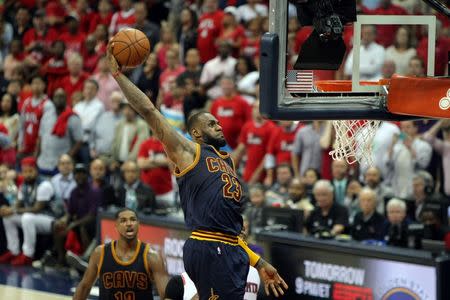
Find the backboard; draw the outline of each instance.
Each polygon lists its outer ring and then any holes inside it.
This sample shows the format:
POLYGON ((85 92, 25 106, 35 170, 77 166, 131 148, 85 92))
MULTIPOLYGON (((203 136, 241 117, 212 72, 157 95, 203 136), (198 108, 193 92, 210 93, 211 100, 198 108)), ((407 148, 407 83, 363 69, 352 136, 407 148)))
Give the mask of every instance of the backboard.
MULTIPOLYGON (((287 66, 288 42, 288 0, 271 0, 269 11, 269 32, 262 37, 261 44, 260 72, 261 112, 265 117, 278 120, 346 120, 355 119, 378 120, 400 120, 433 117, 450 116, 450 110, 445 111, 441 114, 436 116, 422 116, 414 113, 393 113, 389 108, 389 81, 381 82, 361 82, 359 68, 360 62, 359 51, 353 51, 352 82, 330 82, 337 85, 341 88, 332 87, 326 82, 320 82, 316 80, 314 70, 289 70, 287 66)), ((361 27, 365 24, 426 25, 428 39, 427 52, 433 55, 428 55, 426 76, 434 76, 434 62, 436 27, 436 19, 435 15, 415 16, 380 16, 358 15, 354 23, 353 48, 360 49, 361 41, 361 27)), ((434 2, 441 3, 437 0, 426 0, 434 2)), ((396 100, 398 105, 399 98, 397 94, 396 100)), ((442 92, 443 98, 446 92, 442 92)), ((444 81, 440 81, 441 86, 444 81)), ((445 81, 445 85, 450 81, 445 81)))

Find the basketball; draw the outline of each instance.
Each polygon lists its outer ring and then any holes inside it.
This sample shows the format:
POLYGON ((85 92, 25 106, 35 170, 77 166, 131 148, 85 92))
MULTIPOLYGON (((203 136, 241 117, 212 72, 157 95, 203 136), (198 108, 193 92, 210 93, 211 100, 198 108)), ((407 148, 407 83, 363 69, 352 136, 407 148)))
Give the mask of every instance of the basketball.
POLYGON ((112 53, 116 59, 119 65, 123 67, 135 67, 143 63, 146 59, 150 51, 150 43, 148 39, 144 33, 139 30, 130 28, 119 31, 111 40, 112 48, 112 53))

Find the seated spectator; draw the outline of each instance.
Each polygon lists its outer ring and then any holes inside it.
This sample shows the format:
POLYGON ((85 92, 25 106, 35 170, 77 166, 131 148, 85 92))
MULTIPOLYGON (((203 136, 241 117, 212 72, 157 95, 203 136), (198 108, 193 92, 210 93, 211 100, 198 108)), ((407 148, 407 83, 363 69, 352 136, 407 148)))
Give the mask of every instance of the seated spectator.
POLYGON ((148 138, 149 134, 148 126, 137 114, 129 104, 125 104, 123 110, 123 118, 117 124, 112 145, 111 146, 112 159, 118 162, 123 162, 129 160, 136 160, 139 148, 142 142, 148 138))
POLYGON ((50 181, 53 187, 54 193, 54 200, 52 204, 53 209, 56 218, 62 217, 65 213, 65 208, 69 200, 72 190, 76 187, 76 183, 72 172, 74 167, 72 157, 66 154, 62 154, 58 161, 58 171, 59 173, 53 176, 50 181))
POLYGON ((348 214, 347 209, 334 201, 334 189, 330 181, 326 180, 319 180, 314 184, 313 193, 317 203, 317 205, 308 218, 305 223, 305 228, 308 233, 317 237, 324 237, 322 238, 332 237, 344 233, 348 225, 348 214))
POLYGON ((397 73, 396 70, 396 66, 394 61, 386 59, 383 64, 382 67, 382 78, 385 79, 390 79, 393 75, 397 73))
POLYGON ((94 159, 90 165, 89 173, 91 178, 90 186, 95 190, 100 191, 98 203, 99 207, 103 208, 103 209, 107 207, 112 204, 117 203, 114 187, 109 184, 106 179, 106 166, 104 161, 100 159, 94 159))
POLYGON ((356 214, 354 218, 353 222, 351 226, 350 233, 353 239, 358 241, 365 240, 383 240, 384 234, 385 218, 381 214, 376 211, 377 201, 377 196, 375 191, 369 188, 363 188, 359 193, 359 206, 361 211, 356 214))
POLYGON ((356 214, 360 211, 359 206, 359 194, 362 188, 362 184, 356 179, 350 179, 347 186, 343 205, 347 208, 349 214, 349 218, 350 222, 352 221, 356 214))
POLYGON ((141 212, 149 214, 153 212, 155 207, 155 195, 151 188, 139 180, 139 170, 137 164, 133 161, 125 161, 121 168, 124 180, 124 184, 119 188, 118 193, 118 198, 117 207, 125 207, 141 212))
POLYGON ((246 209, 244 214, 249 222, 249 229, 251 235, 258 232, 267 224, 263 224, 263 208, 265 205, 265 190, 263 186, 259 184, 257 184, 250 187, 249 191, 250 201, 250 205, 246 209))
POLYGON ((106 161, 111 162, 111 144, 113 143, 116 127, 118 123, 122 118, 122 112, 125 102, 124 96, 121 92, 113 91, 110 96, 111 110, 101 113, 95 125, 89 141, 90 152, 90 156, 92 159, 101 158, 106 161))
POLYGON ((303 211, 304 218, 307 219, 311 213, 314 209, 314 207, 311 203, 310 200, 306 194, 306 187, 303 181, 299 178, 295 178, 291 180, 289 187, 289 198, 286 202, 286 206, 294 209, 298 209, 303 211))
POLYGON ((315 204, 315 200, 313 192, 313 188, 316 182, 321 179, 320 173, 315 169, 313 168, 308 168, 305 172, 303 178, 305 183, 307 196, 311 199, 312 204, 315 204))
POLYGON ((154 137, 150 137, 141 144, 139 149, 137 161, 138 166, 141 171, 141 181, 152 189, 156 195, 156 202, 155 209, 164 209, 175 206, 175 193, 173 185, 171 172, 169 166, 169 162, 162 143, 154 137))
POLYGON ((68 202, 66 215, 55 221, 53 228, 55 236, 55 244, 57 255, 57 262, 64 265, 64 259, 66 250, 65 245, 69 232, 71 236, 76 236, 72 238, 71 249, 78 248, 76 252, 81 253, 85 250, 95 236, 96 228, 96 219, 101 197, 101 192, 91 187, 88 181, 88 171, 85 165, 81 164, 76 164, 74 171, 74 177, 77 185, 72 191, 68 202))
POLYGON ((423 60, 420 57, 416 56, 410 59, 408 63, 408 69, 407 74, 408 76, 419 77, 425 77, 425 64, 423 60))
POLYGON ((61 155, 66 154, 73 158, 77 155, 83 141, 83 132, 80 117, 74 113, 70 107, 66 105, 66 94, 63 89, 59 88, 55 91, 53 102, 55 109, 50 112, 42 123, 39 129, 39 153, 37 161, 40 174, 46 176, 54 176, 57 172, 57 168, 58 159, 61 155))
MULTIPOLYGON (((360 59, 360 64, 359 68, 360 74, 360 80, 374 80, 376 81, 381 78, 381 68, 383 63, 385 59, 385 49, 380 45, 375 42, 377 35, 377 28, 373 25, 363 25, 361 28, 361 38, 360 59)), ((350 78, 352 73, 353 65, 353 53, 354 49, 352 49, 347 57, 345 64, 345 75, 350 78)))
POLYGON ((333 160, 331 165, 333 181, 332 182, 334 189, 334 200, 339 204, 344 205, 345 200, 347 191, 347 188, 349 184, 349 179, 347 178, 348 174, 348 163, 344 160, 333 160))
POLYGON ((52 232, 52 226, 54 219, 51 203, 53 196, 53 189, 50 181, 43 181, 38 175, 36 160, 32 157, 27 157, 22 160, 21 165, 24 178, 24 182, 20 188, 17 201, 13 206, 7 207, 2 207, 0 213, 3 218, 3 221, 7 239, 8 251, 0 257, 0 264, 10 263, 13 265, 31 265, 35 251, 37 234, 48 234, 52 232), (22 247, 22 253, 20 250, 19 227, 23 229, 24 241, 22 247))
POLYGON ((266 197, 267 205, 271 206, 276 203, 284 203, 288 199, 289 195, 289 186, 293 177, 293 172, 290 164, 281 164, 276 167, 276 180, 275 182, 266 193, 266 197))
POLYGON ((421 213, 420 217, 420 221, 424 226, 424 234, 423 239, 429 239, 442 241, 444 239, 445 233, 444 227, 441 220, 440 215, 440 210, 439 203, 433 204, 435 203, 426 203, 421 213))
POLYGON ((386 208, 387 212, 387 217, 388 221, 386 225, 384 230, 385 238, 384 238, 388 245, 403 247, 407 247, 408 243, 407 233, 409 221, 407 218, 407 209, 406 205, 404 201, 396 198, 394 198, 388 201, 386 208))
POLYGON ((412 185, 412 196, 410 200, 413 204, 414 210, 408 215, 410 219, 419 222, 421 217, 422 212, 426 203, 432 201, 432 197, 434 193, 434 181, 432 176, 427 172, 422 170, 418 171, 414 174, 412 185))
POLYGON ((377 199, 376 208, 377 212, 385 216, 385 205, 388 199, 390 199, 393 197, 393 193, 392 189, 383 182, 381 176, 381 172, 379 168, 375 167, 371 167, 364 173, 364 182, 366 186, 375 191, 377 199))

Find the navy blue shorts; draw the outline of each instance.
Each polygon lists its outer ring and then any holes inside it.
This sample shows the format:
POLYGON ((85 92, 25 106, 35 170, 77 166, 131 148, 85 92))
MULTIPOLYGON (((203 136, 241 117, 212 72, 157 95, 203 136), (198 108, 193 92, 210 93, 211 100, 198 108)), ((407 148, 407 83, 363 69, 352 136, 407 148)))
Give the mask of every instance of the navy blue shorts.
POLYGON ((239 246, 235 246, 219 242, 197 240, 189 238, 184 244, 183 255, 184 266, 187 273, 196 286, 200 300, 216 299, 219 300, 242 300, 245 293, 246 282, 249 268, 249 261, 248 254, 239 246))

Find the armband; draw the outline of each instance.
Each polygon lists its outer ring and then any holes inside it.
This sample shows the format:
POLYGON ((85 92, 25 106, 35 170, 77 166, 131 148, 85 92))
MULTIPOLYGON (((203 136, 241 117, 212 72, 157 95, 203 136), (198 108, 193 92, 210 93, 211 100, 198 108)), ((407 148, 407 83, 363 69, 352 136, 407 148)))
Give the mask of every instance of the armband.
POLYGON ((248 247, 246 242, 244 241, 239 237, 238 240, 239 247, 240 245, 248 255, 249 257, 250 265, 254 267, 256 265, 260 258, 260 256, 254 252, 248 247))

